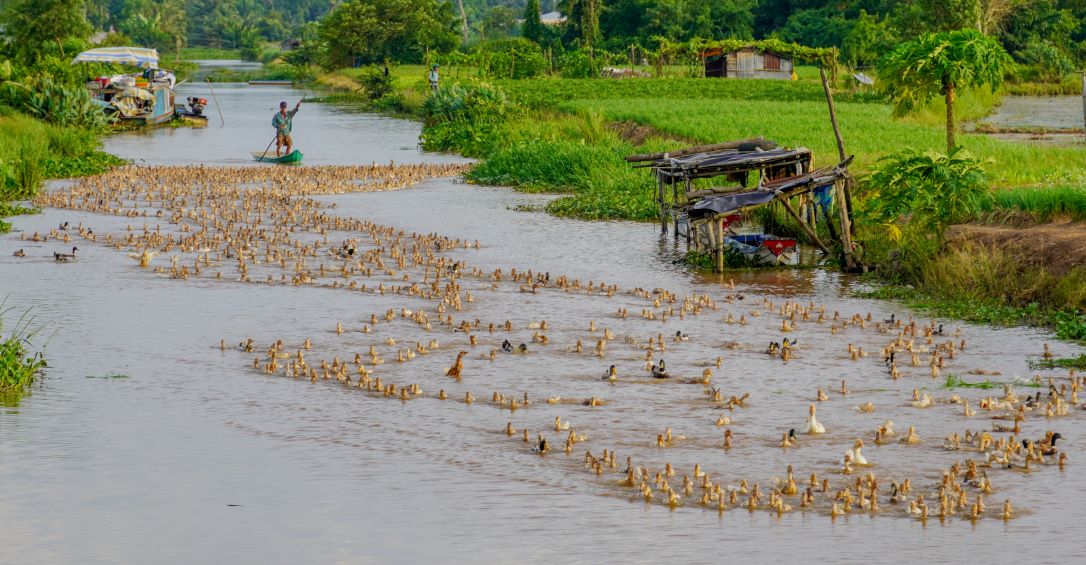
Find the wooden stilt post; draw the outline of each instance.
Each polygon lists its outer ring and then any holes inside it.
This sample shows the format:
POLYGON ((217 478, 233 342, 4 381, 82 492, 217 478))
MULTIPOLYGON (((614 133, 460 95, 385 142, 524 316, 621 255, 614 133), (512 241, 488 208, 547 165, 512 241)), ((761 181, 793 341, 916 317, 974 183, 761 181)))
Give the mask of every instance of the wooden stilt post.
POLYGON ((716 254, 717 272, 723 272, 725 264, 724 263, 724 230, 723 226, 719 225, 719 221, 714 221, 717 235, 716 240, 716 254))
POLYGON ((679 227, 679 214, 678 210, 679 206, 679 191, 677 182, 672 182, 671 189, 671 206, 670 204, 672 228, 675 241, 677 242, 680 235, 678 227, 679 227))
POLYGON ((657 181, 657 200, 659 209, 661 233, 663 235, 667 235, 667 214, 665 202, 665 190, 663 181, 663 177, 659 171, 656 171, 657 181))
POLYGON ((805 233, 818 248, 828 255, 832 254, 831 253, 828 247, 819 239, 817 235, 801 218, 789 203, 788 198, 780 198, 780 201, 787 212, 793 219, 797 221, 805 233))
MULTIPOLYGON (((712 256, 715 252, 715 241, 716 237, 714 227, 717 222, 715 216, 711 216, 705 223, 707 234, 707 244, 706 252, 712 256)), ((715 264, 714 269, 715 271, 715 264)))
MULTIPOLYGON (((686 235, 688 250, 691 242, 691 223, 688 213, 686 218, 687 224, 686 235)), ((687 202, 687 194, 689 194, 691 190, 691 179, 687 178, 685 184, 685 189, 683 194, 683 198, 684 206, 687 202)))
MULTIPOLYGON (((853 250, 851 234, 851 222, 847 207, 843 205, 839 205, 841 229, 840 238, 842 246, 842 257, 845 269, 849 271, 855 270, 857 266, 853 254, 853 250)), ((847 181, 839 181, 835 183, 836 196, 839 202, 843 203, 845 198, 845 188, 844 186, 847 181)))

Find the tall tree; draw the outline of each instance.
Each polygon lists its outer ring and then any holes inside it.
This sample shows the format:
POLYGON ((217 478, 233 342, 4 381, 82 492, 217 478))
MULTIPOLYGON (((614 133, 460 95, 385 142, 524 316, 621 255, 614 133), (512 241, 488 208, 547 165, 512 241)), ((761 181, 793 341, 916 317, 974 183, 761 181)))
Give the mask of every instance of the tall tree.
POLYGON ((926 103, 939 94, 944 95, 946 106, 946 132, 948 153, 956 147, 953 107, 957 90, 963 88, 977 88, 987 85, 994 91, 1002 82, 1005 67, 1010 61, 1008 54, 996 40, 972 28, 921 36, 917 39, 901 45, 886 57, 878 72, 883 91, 893 100, 895 116, 901 116, 926 103))
POLYGON ((541 21, 541 13, 539 0, 528 0, 523 16, 524 22, 522 26, 522 36, 541 45, 545 34, 545 30, 541 21))
POLYGON ((461 38, 462 42, 466 43, 468 40, 468 34, 469 32, 466 13, 463 0, 456 0, 460 16, 461 38))
POLYGON ((980 0, 980 14, 978 24, 978 29, 983 33, 991 35, 1001 31, 1003 23, 1015 10, 1027 4, 1030 0, 980 0))
POLYGON ((356 63, 374 63, 386 60, 421 61, 424 53, 431 50, 446 51, 455 48, 457 41, 456 23, 449 3, 432 0, 351 0, 339 5, 323 20, 320 30, 321 39, 326 46, 326 65, 330 67, 350 66, 356 63))
POLYGON ((11 39, 15 51, 21 54, 26 61, 33 63, 42 56, 44 44, 52 43, 56 45, 62 57, 66 56, 63 43, 69 39, 86 39, 92 30, 85 16, 85 0, 10 0, 4 5, 3 16, 3 34, 11 39))
POLYGON ((600 0, 580 0, 582 8, 580 24, 581 32, 581 46, 594 55, 594 47, 599 42, 600 36, 600 28, 599 24, 600 10, 600 0))

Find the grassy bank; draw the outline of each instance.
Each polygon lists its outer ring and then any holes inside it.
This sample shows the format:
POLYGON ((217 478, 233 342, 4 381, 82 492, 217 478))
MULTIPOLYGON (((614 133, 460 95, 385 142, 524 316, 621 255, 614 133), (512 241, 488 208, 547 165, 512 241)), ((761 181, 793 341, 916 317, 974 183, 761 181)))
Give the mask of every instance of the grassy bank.
POLYGON ((33 333, 28 330, 29 323, 25 318, 20 318, 13 329, 6 335, 2 317, 8 312, 0 302, 0 403, 15 404, 33 383, 41 369, 46 365, 44 358, 40 352, 31 352, 33 333))
MULTIPOLYGON (((837 162, 837 151, 820 82, 809 73, 797 82, 682 78, 614 80, 552 78, 479 82, 471 69, 444 69, 441 96, 429 98, 423 66, 393 68, 394 92, 375 99, 368 98, 361 69, 344 70, 318 79, 338 97, 358 100, 372 108, 413 115, 423 120, 426 148, 455 151, 482 159, 468 177, 473 182, 511 186, 520 191, 565 194, 547 206, 549 213, 593 220, 620 219, 645 221, 656 219, 651 175, 624 162, 625 155, 762 135, 786 145, 810 147, 819 166, 837 162)), ((909 306, 976 322, 1049 326, 1066 339, 1086 340, 1086 269, 1054 274, 1020 250, 966 249, 964 244, 919 252, 906 276, 881 272, 889 280, 907 284, 884 286, 871 296, 904 300, 909 306)), ((974 134, 962 134, 958 141, 984 162, 992 196, 974 211, 980 221, 1045 221, 1057 218, 1086 219, 1086 150, 1080 147, 1059 147, 1014 143, 974 134)), ((905 150, 945 150, 944 107, 939 100, 906 119, 892 119, 889 106, 871 92, 837 93, 838 114, 848 152, 857 155, 852 174, 861 177, 884 157, 905 150)), ((999 104, 999 95, 973 91, 960 97, 957 115, 978 120, 999 104)), ((794 235, 799 231, 771 207, 758 212, 773 233, 794 235)), ((865 229, 864 243, 871 248, 896 246, 886 235, 865 229)))
POLYGON ((242 54, 240 49, 229 49, 200 46, 189 46, 181 49, 177 54, 177 58, 190 61, 199 60, 242 60, 242 54))
POLYGON ((1062 310, 1044 307, 1037 303, 1013 304, 998 298, 978 296, 973 291, 961 296, 936 289, 922 290, 912 286, 900 285, 883 285, 874 290, 855 293, 860 297, 896 301, 914 310, 928 313, 932 315, 997 326, 1009 326, 1024 325, 1048 328, 1055 332, 1057 338, 1086 344, 1086 316, 1075 310, 1062 310))
MULTIPOLYGON (((63 127, 50 124, 0 108, 0 217, 29 212, 27 208, 10 205, 9 201, 26 200, 32 198, 45 180, 95 174, 121 163, 120 159, 99 150, 99 132, 73 127, 63 127)), ((10 230, 10 225, 0 219, 0 231, 10 230)))

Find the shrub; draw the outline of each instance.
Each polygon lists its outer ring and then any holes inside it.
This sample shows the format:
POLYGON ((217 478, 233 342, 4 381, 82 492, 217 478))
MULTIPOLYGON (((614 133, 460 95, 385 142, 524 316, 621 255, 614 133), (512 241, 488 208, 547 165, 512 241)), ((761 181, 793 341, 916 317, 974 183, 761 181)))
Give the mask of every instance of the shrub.
POLYGON ((376 100, 386 96, 393 91, 393 85, 391 76, 382 69, 375 66, 369 66, 362 70, 358 76, 358 80, 362 86, 370 100, 376 100))
POLYGON ((547 70, 547 63, 539 46, 533 42, 522 38, 511 38, 486 42, 480 45, 476 53, 475 58, 481 74, 487 77, 520 79, 537 77, 543 75, 547 70))
MULTIPOLYGON (((45 362, 40 352, 30 354, 28 350, 33 334, 27 329, 28 321, 24 318, 19 321, 13 332, 5 338, 0 334, 0 394, 6 395, 15 395, 16 400, 33 382, 40 369, 45 366, 45 362)), ((0 333, 4 329, 0 319, 0 333)), ((8 310, 0 310, 1 315, 8 310)))
POLYGON ((591 58, 588 54, 582 51, 570 51, 565 53, 559 58, 558 65, 562 78, 593 78, 598 76, 600 69, 598 63, 591 58))
POLYGON ((883 158, 874 172, 865 180, 866 214, 874 222, 882 224, 906 224, 941 238, 944 230, 950 224, 970 217, 977 212, 989 196, 985 173, 982 163, 966 151, 956 148, 947 154, 929 151, 924 153, 908 151, 883 158))
POLYGON ((0 91, 0 101, 40 119, 64 126, 70 125, 90 129, 97 129, 106 125, 106 119, 101 108, 93 102, 88 91, 80 86, 71 86, 56 80, 49 74, 26 77, 20 82, 4 82, 0 91))
POLYGON ((493 141, 493 132, 513 111, 513 107, 508 101, 503 91, 484 83, 475 83, 466 85, 456 84, 440 89, 424 102, 423 109, 427 125, 424 131, 424 147, 429 150, 445 150, 456 149, 468 156, 479 156, 485 153, 489 142, 493 141))

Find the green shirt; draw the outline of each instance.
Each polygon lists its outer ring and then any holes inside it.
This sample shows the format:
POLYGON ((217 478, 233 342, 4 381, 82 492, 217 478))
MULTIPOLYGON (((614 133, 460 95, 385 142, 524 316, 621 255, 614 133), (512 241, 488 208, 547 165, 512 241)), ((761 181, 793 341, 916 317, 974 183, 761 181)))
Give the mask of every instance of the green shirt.
POLYGON ((292 119, 299 109, 297 109, 287 112, 285 118, 281 112, 276 112, 271 123, 277 130, 277 132, 287 135, 291 133, 292 123, 292 119))

